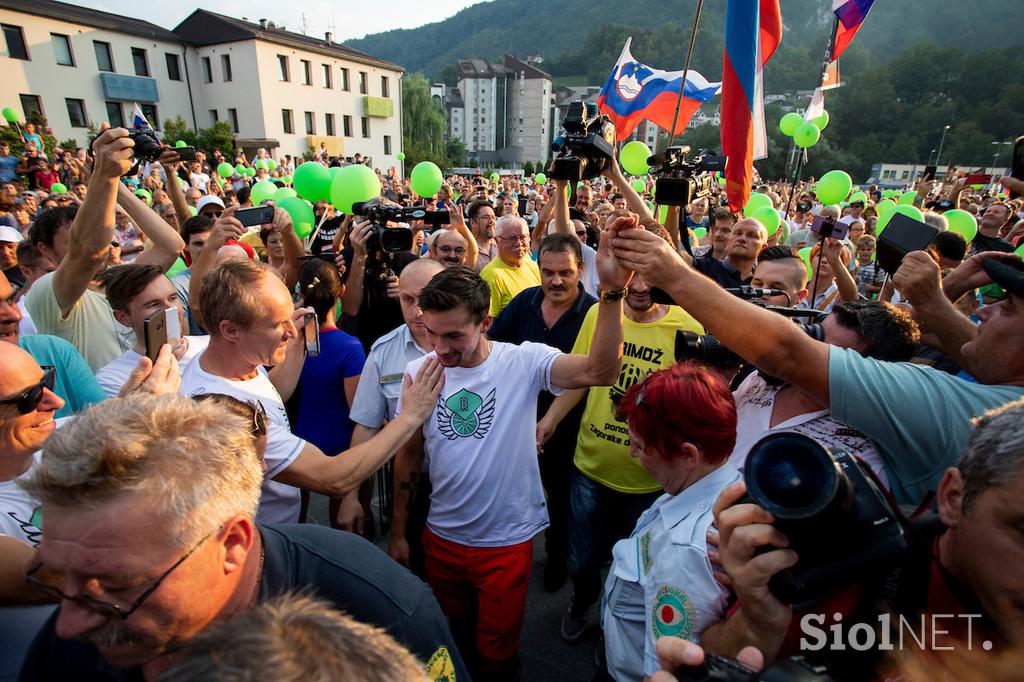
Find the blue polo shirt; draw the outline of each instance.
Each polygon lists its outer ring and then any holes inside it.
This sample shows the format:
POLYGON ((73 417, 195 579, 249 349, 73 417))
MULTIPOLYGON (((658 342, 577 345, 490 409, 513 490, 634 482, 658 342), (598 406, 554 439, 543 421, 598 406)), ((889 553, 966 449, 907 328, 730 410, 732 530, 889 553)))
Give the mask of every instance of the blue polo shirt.
POLYGON ((548 329, 541 310, 544 294, 541 286, 527 288, 514 297, 493 322, 487 333, 490 340, 519 344, 527 341, 541 343, 554 347, 565 353, 571 352, 587 312, 598 299, 585 292, 581 283, 578 286, 578 295, 572 306, 548 329))
POLYGON ((727 257, 720 262, 709 255, 694 258, 692 267, 717 282, 722 288, 737 288, 741 286, 750 284, 752 277, 744 279, 736 269, 729 262, 727 257))

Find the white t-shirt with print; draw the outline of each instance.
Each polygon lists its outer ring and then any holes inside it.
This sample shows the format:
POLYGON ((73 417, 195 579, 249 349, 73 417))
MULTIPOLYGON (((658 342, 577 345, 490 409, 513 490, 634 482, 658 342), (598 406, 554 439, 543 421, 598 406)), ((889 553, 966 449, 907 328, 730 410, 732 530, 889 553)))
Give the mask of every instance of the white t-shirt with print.
MULTIPOLYGON (((96 379, 105 392, 111 397, 117 396, 120 391, 143 356, 133 349, 129 349, 119 357, 106 365, 96 372, 96 379)), ((179 370, 183 373, 193 359, 207 348, 209 341, 209 336, 186 336, 188 344, 186 351, 180 360, 178 360, 179 370)))
POLYGON ((298 488, 271 480, 294 462, 306 444, 304 440, 292 434, 289 420, 282 400, 263 367, 258 367, 258 375, 252 379, 241 381, 230 380, 210 374, 201 368, 201 353, 188 364, 182 375, 180 393, 190 396, 212 393, 225 394, 246 402, 258 401, 266 411, 268 424, 268 439, 264 457, 267 469, 263 485, 257 519, 261 523, 297 523, 300 511, 300 493, 298 488))
MULTIPOLYGON (((16 538, 34 546, 38 545, 42 535, 39 501, 16 484, 17 478, 6 481, 0 481, 0 535, 8 536, 16 538)), ((18 478, 27 476, 40 461, 41 451, 37 451, 34 455, 34 461, 31 467, 18 478)))
MULTIPOLYGON (((445 383, 435 409, 423 427, 425 464, 432 485, 431 504, 427 524, 433 533, 452 542, 475 547, 503 547, 525 542, 549 524, 539 470, 535 436, 538 393, 543 389, 559 395, 563 391, 550 384, 551 366, 561 352, 544 344, 528 342, 518 345, 491 341, 491 353, 477 368, 445 368, 445 383)), ((404 373, 414 378, 427 357, 437 357, 433 352, 408 364, 404 373)), ((398 412, 403 408, 399 399, 398 412)))

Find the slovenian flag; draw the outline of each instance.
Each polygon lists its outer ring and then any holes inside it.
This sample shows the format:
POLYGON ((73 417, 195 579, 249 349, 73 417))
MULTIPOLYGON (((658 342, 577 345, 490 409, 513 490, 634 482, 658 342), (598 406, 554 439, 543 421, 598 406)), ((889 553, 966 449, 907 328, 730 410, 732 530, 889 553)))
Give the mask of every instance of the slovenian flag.
MULTIPOLYGON (((641 120, 649 120, 665 130, 671 129, 683 79, 683 71, 662 71, 637 62, 630 53, 631 38, 628 38, 616 65, 600 92, 597 101, 599 110, 611 119, 615 126, 618 139, 623 140, 631 134, 641 120)), ((690 119, 703 102, 707 102, 721 90, 721 83, 709 83, 699 72, 688 70, 679 115, 674 134, 679 134, 685 130, 690 119)))
POLYGON ((749 198, 752 182, 753 160, 767 157, 767 140, 764 117, 763 90, 763 68, 781 42, 782 24, 779 0, 727 0, 721 112, 721 132, 722 153, 728 158, 725 173, 727 193, 731 210, 735 212, 741 210, 749 198))
POLYGON ((132 127, 134 129, 149 128, 151 127, 148 121, 144 115, 138 103, 135 103, 133 116, 132 127))
POLYGON ((839 21, 833 45, 832 59, 834 62, 849 45, 862 24, 874 0, 833 0, 833 10, 839 21))

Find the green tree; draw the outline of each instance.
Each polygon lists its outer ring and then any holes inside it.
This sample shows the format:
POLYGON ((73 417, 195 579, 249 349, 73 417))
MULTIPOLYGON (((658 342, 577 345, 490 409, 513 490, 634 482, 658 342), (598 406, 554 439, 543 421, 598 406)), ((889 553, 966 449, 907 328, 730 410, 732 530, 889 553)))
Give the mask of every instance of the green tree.
POLYGON ((445 139, 446 127, 446 115, 442 105, 431 97, 429 81, 421 74, 412 74, 402 78, 402 102, 403 146, 406 156, 406 167, 412 167, 424 160, 432 161, 444 170, 450 167, 445 139))
POLYGON ((210 156, 214 148, 220 149, 225 156, 229 158, 235 153, 234 135, 230 125, 227 121, 219 121, 209 128, 200 129, 198 133, 190 128, 180 115, 173 119, 166 119, 164 125, 163 138, 167 144, 173 145, 180 140, 205 152, 210 156))
POLYGON ((530 161, 526 161, 523 166, 523 171, 524 175, 529 176, 533 175, 535 171, 533 163, 530 161))

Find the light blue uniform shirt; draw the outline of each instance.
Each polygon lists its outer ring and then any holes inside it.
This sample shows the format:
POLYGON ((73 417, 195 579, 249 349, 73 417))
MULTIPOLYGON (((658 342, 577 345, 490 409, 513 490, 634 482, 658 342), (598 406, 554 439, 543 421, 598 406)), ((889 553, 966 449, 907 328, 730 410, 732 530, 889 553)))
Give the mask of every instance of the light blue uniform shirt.
POLYGON ((713 504, 720 492, 742 476, 727 462, 676 495, 663 494, 640 518, 630 537, 617 542, 613 549, 613 563, 606 582, 601 607, 601 616, 608 669, 614 680, 635 682, 660 670, 654 642, 663 635, 697 641, 701 632, 709 626, 722 620, 726 611, 728 592, 715 580, 707 553, 706 533, 713 520, 713 504))
POLYGON ((408 363, 424 356, 427 352, 415 342, 407 325, 403 324, 374 342, 366 359, 350 411, 349 417, 354 423, 375 429, 381 428, 385 420, 391 420, 395 417, 398 400, 402 390, 404 372, 408 363))

